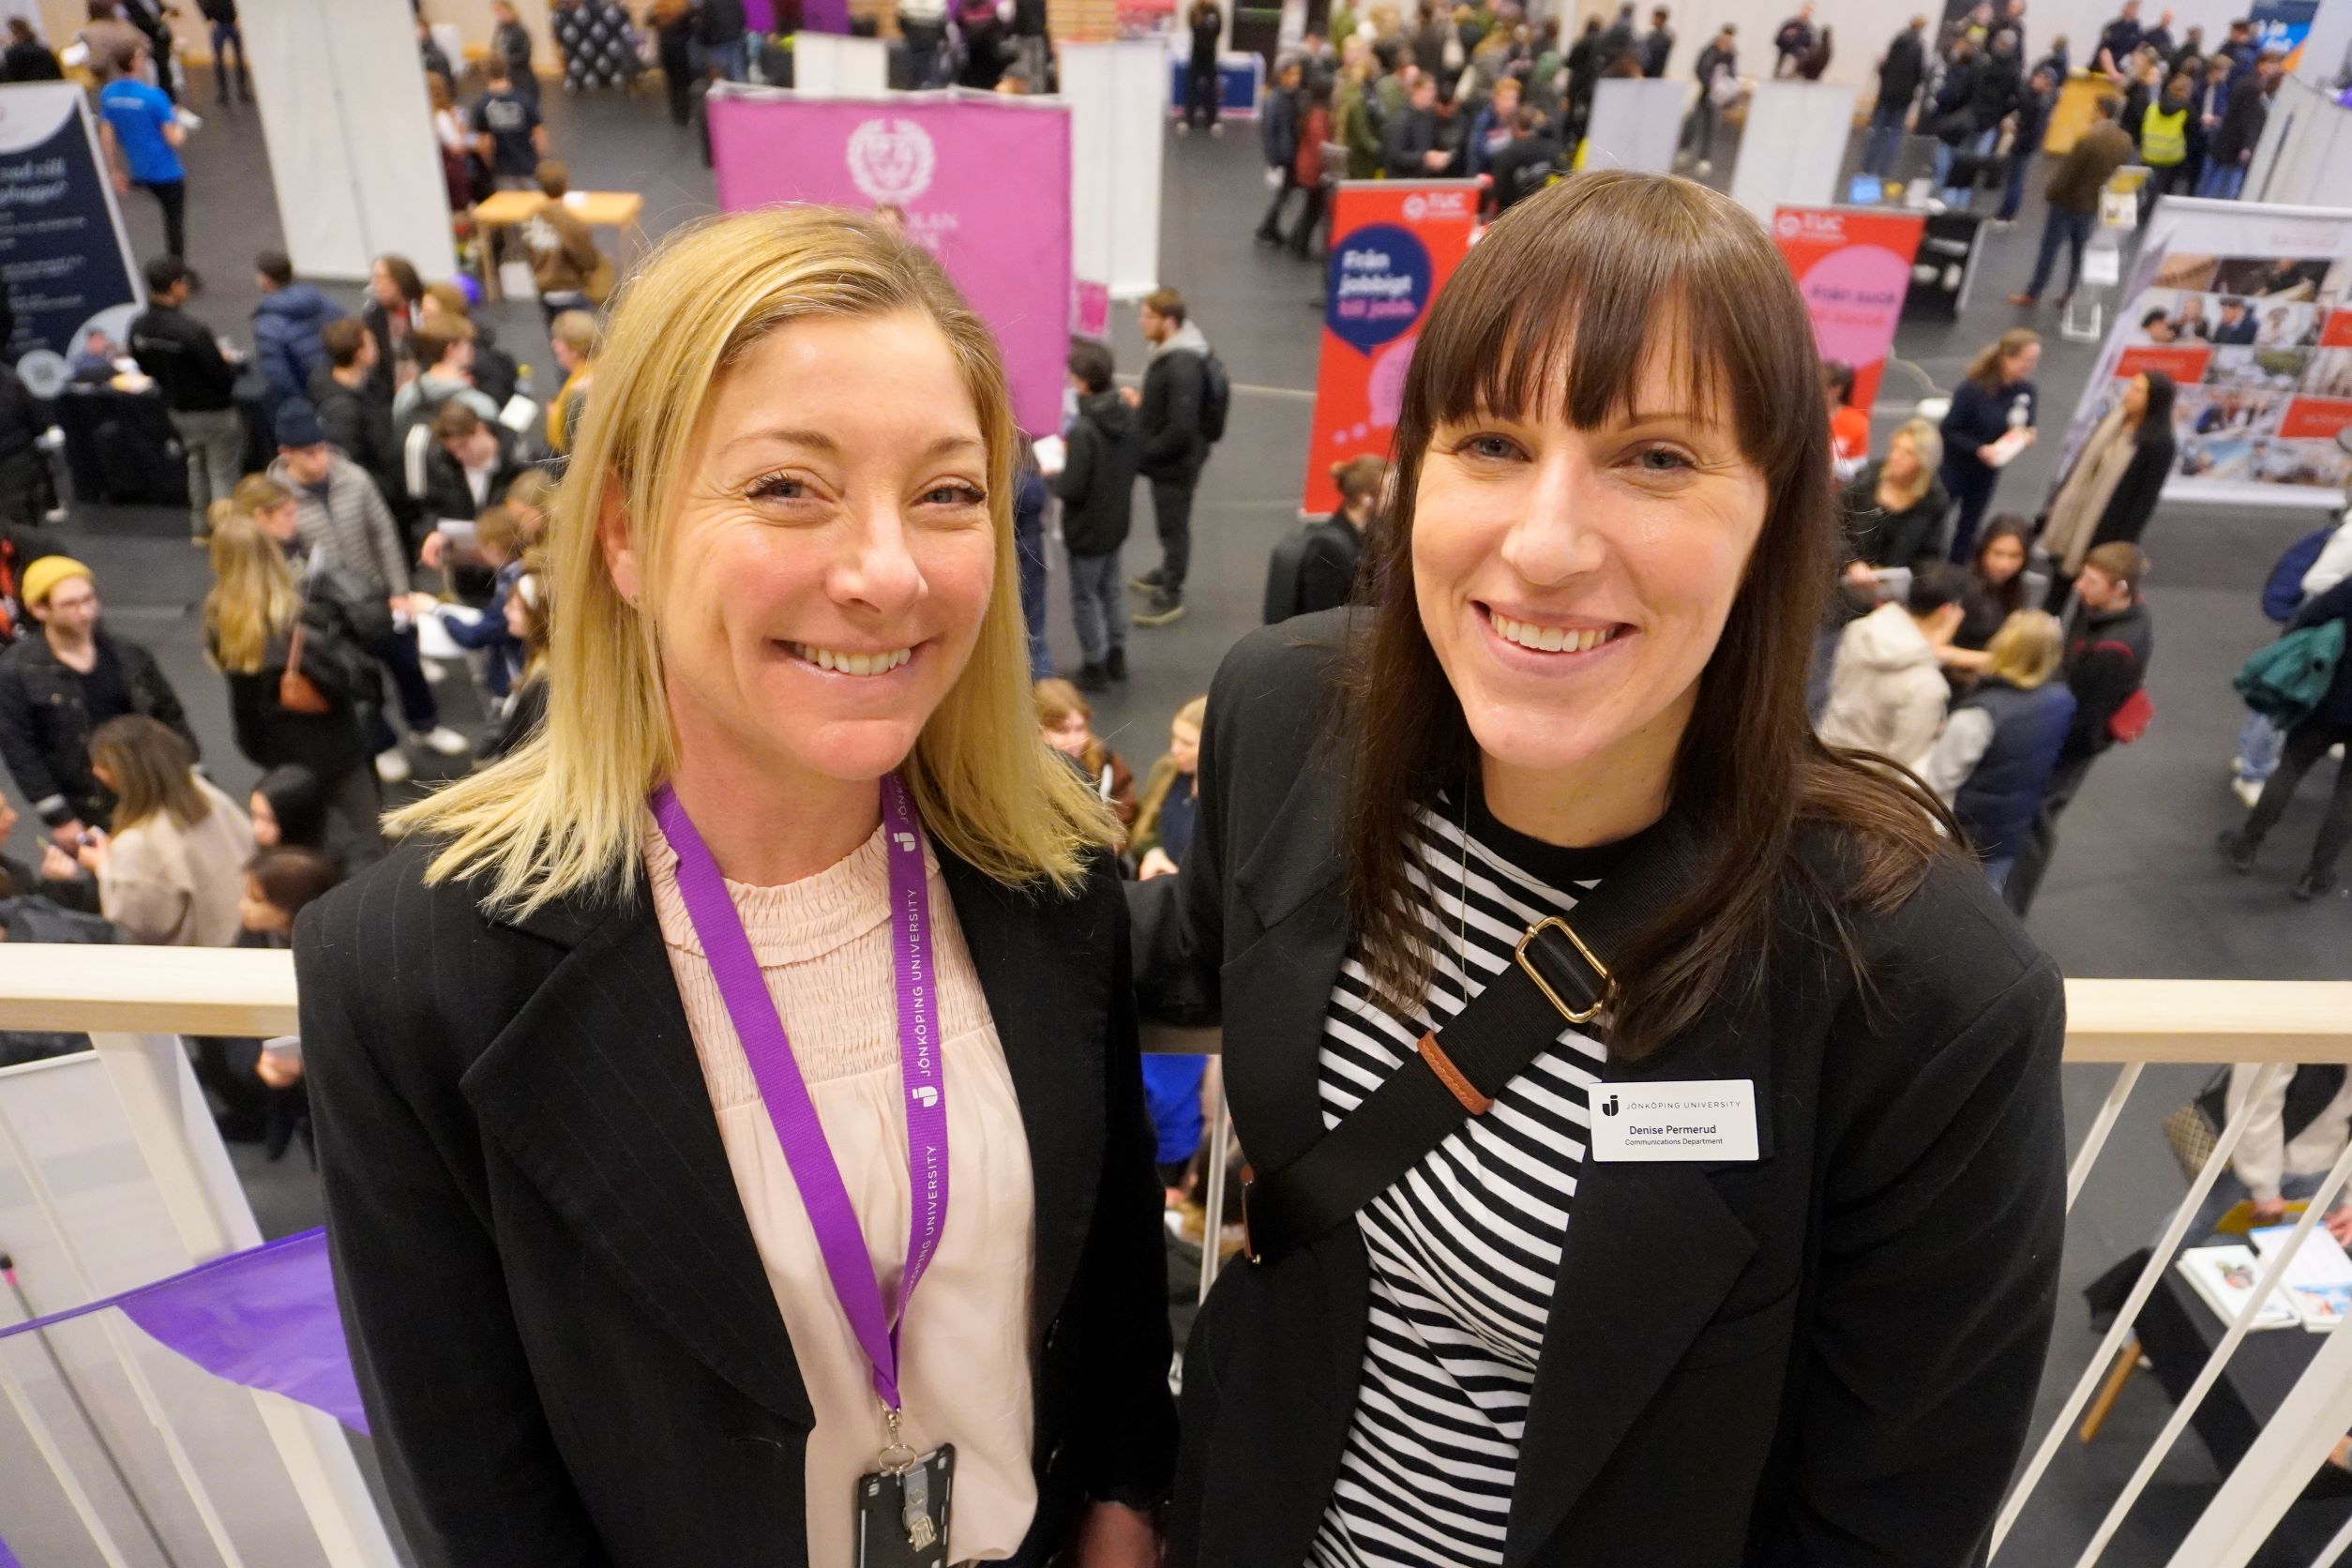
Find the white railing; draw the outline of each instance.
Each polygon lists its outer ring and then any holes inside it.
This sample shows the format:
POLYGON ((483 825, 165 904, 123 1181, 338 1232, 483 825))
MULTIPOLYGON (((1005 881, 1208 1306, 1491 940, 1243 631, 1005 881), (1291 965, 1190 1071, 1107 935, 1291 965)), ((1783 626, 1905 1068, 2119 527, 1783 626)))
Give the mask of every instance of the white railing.
MULTIPOLYGON (((296 1032, 293 965, 285 953, 0 945, 0 1029, 86 1031, 189 1264, 259 1242, 252 1217, 211 1126, 175 1036, 181 1034, 281 1035, 296 1032)), ((2284 1073, 2299 1063, 2352 1063, 2352 983, 2078 980, 2068 982, 2068 1063, 2117 1065, 2115 1084, 2084 1138, 2068 1174, 2070 1210, 2148 1063, 2264 1063, 2284 1073)), ((2171 1560, 2172 1568, 2242 1568, 2352 1423, 2352 1334, 2334 1331, 2171 1560)), ((393 1552, 337 1425, 329 1419, 268 1394, 251 1395, 330 1568, 392 1568, 393 1552)), ((2133 1323, 2242 1134, 2247 1111, 2228 1123, 2106 1336, 2036 1444, 1998 1519, 1996 1553, 2132 1333, 2133 1323)), ((2102 1521, 2076 1568, 2095 1564, 2249 1328, 2252 1307, 2228 1332, 2102 1521)), ((0 1384, 107 1563, 121 1562, 80 1485, 1 1365, 0 1384)), ((1202 1295, 1215 1279, 1230 1132, 1215 1080, 1202 1261, 1202 1295)), ((1146 1027, 1146 1050, 1217 1055, 1218 1032, 1146 1027)), ((190 1467, 174 1466, 222 1562, 238 1563, 190 1467)), ((2298 1244, 2352 1176, 2352 1153, 2346 1153, 2299 1222, 2298 1244)), ((23 1160, 0 1092, 0 1141, 23 1160)), ((2351 1524, 2313 1567, 2325 1568, 2352 1539, 2351 1524)), ((2273 1261, 2250 1301, 2263 1302, 2284 1263, 2273 1261)), ((147 1410, 173 1443, 162 1410, 147 1410)))

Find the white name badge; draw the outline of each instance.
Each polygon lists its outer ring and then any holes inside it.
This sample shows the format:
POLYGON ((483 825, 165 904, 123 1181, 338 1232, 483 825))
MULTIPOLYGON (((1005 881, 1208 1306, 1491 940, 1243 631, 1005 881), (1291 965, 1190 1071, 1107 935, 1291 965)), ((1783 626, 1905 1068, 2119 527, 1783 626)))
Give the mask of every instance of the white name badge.
POLYGON ((1752 1079, 1604 1083, 1591 1091, 1591 1153, 1598 1161, 1756 1161, 1760 1153, 1752 1079))

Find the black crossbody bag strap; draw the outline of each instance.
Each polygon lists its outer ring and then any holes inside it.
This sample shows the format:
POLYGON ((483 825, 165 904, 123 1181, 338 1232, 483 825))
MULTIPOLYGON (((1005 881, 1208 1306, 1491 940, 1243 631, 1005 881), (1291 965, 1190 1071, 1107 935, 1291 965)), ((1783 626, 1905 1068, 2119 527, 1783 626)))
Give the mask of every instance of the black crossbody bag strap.
POLYGON ((1440 1032, 1423 1034, 1417 1052, 1302 1155, 1276 1170, 1256 1174, 1243 1186, 1245 1251, 1252 1263, 1271 1263, 1341 1227, 1402 1178, 1474 1114, 1483 1114, 1508 1083, 1555 1043, 1566 1025, 1592 1025, 1615 997, 1608 958, 1686 886, 1698 859, 1696 842, 1671 818, 1651 833, 1566 916, 1545 919, 1521 935, 1514 963, 1492 980, 1440 1032))

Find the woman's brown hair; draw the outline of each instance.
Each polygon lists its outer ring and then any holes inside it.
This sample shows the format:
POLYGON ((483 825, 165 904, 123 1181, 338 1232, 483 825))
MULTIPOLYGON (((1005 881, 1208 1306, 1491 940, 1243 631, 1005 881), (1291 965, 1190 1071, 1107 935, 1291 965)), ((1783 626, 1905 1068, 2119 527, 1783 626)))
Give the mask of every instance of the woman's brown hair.
POLYGON ((1100 736, 1092 731, 1093 710, 1073 682, 1056 676, 1036 680, 1033 687, 1033 701, 1040 730, 1058 728, 1074 715, 1084 717, 1089 722, 1090 731, 1085 755, 1080 760, 1091 773, 1099 774, 1106 762, 1106 749, 1100 736))
POLYGON ((1974 382, 1987 392, 1998 392, 2005 384, 2001 369, 2004 362, 2024 349, 2041 342, 2038 333, 2029 328, 2018 327, 2007 330, 1976 355, 1966 369, 1965 379, 1974 382))
POLYGON ((1396 431, 1394 519, 1369 545, 1371 627, 1355 645, 1340 734, 1352 752, 1346 831, 1349 908, 1365 966, 1385 1003, 1404 1012, 1425 992, 1431 958, 1414 907, 1408 825, 1445 790, 1474 787, 1480 752, 1425 635, 1412 587, 1411 554, 1420 467, 1440 426, 1478 415, 1528 419, 1554 412, 1584 430, 1626 415, 1653 352, 1678 354, 1670 369, 1700 409, 1727 409, 1741 452, 1765 475, 1770 499, 1758 541, 1710 664, 1673 768, 1670 808, 1699 840, 1702 868, 1692 887, 1616 956, 1610 1048, 1630 1061, 1669 1041, 1722 998, 1741 999, 1757 985, 1793 880, 1810 910, 1852 954, 1834 898, 1885 911, 1910 895, 1941 855, 1933 800, 1912 781, 1819 745, 1807 722, 1802 697, 1814 634, 1839 550, 1820 371, 1807 314, 1784 262, 1756 220, 1723 196, 1682 179, 1605 172, 1576 176, 1515 205, 1471 251, 1431 309, 1408 373, 1396 431), (1838 827, 1860 850, 1848 886, 1817 887, 1790 851, 1801 822, 1838 827))
POLYGON ((193 770, 197 758, 186 741, 161 722, 142 715, 124 715, 105 721, 92 734, 88 746, 93 763, 107 770, 119 802, 112 817, 116 834, 143 822, 159 811, 168 813, 181 827, 192 826, 209 814, 210 804, 197 785, 193 770))

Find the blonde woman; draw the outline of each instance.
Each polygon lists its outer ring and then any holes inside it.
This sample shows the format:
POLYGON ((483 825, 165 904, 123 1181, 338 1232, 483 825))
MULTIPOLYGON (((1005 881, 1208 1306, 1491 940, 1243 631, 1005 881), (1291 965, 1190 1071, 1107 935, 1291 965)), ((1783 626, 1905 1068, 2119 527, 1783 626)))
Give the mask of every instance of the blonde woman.
POLYGON ((403 846, 306 915, 295 946, 328 1223, 359 1380, 404 1526, 421 1556, 453 1565, 1043 1561, 1141 1568, 1155 1552, 1148 1517, 1173 1469, 1164 1267, 1108 811, 1036 741, 1011 540, 1015 434, 993 340, 927 254, 869 221, 821 208, 773 209, 714 220, 674 235, 626 287, 610 320, 596 403, 555 503, 547 719, 511 756, 396 816, 403 846))
POLYGON ((1197 811, 1199 750, 1207 704, 1205 694, 1190 700, 1179 709, 1171 721, 1169 749, 1151 769, 1140 796, 1130 848, 1139 859, 1138 876, 1146 880, 1176 871, 1189 849, 1197 811))
POLYGON ((1942 439, 1932 421, 1915 417, 1897 429, 1890 438, 1884 458, 1862 470, 1840 492, 1848 562, 1844 572, 1848 586, 1875 591, 1877 571, 1892 568, 1915 569, 1944 557, 1944 533, 1952 504, 1937 475, 1943 454, 1942 439))
POLYGON ((86 833, 77 857, 97 882, 101 912, 131 942, 154 945, 229 947, 240 930, 239 904, 244 866, 254 852, 248 811, 194 772, 196 755, 184 739, 163 723, 142 715, 124 715, 99 725, 90 738, 94 776, 118 797, 112 832, 86 833))
POLYGON ((360 586, 340 584, 320 556, 298 582, 277 535, 295 536, 294 497, 276 482, 259 474, 241 480, 232 498, 213 505, 209 550, 215 583, 203 607, 206 654, 227 681, 238 750, 265 772, 291 765, 307 769, 324 786, 329 852, 350 867, 369 864, 383 854, 380 789, 372 768, 368 719, 378 688, 366 641, 390 631, 385 605, 360 586))
POLYGON ((2074 716, 2075 697, 2063 680, 2053 680, 2063 658, 2063 635, 2058 620, 2043 611, 2022 610, 2011 614, 1989 643, 1982 674, 1970 695, 1954 706, 1939 738, 1915 769, 1953 812, 1996 891, 2003 890, 2020 852, 2024 848, 2074 716))

